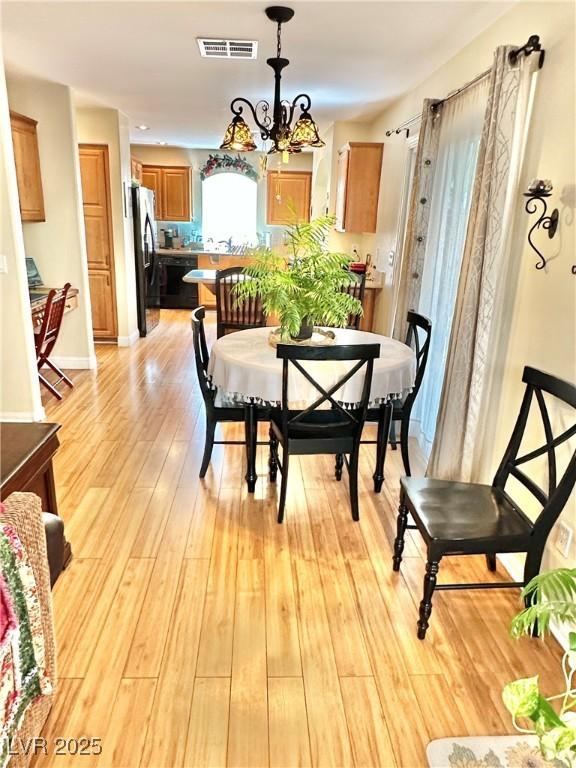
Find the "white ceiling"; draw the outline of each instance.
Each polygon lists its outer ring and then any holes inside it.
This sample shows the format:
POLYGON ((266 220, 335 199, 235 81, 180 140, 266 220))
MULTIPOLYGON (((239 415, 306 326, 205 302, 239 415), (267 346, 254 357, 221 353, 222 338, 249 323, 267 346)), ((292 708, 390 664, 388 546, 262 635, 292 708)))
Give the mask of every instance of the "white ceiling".
MULTIPOLYGON (((229 102, 240 94, 254 101, 272 97, 272 72, 264 60, 275 55, 275 27, 264 15, 265 2, 106 2, 95 0, 88 2, 4 2, 2 15, 3 41, 7 71, 30 75, 73 86, 80 104, 114 107, 129 115, 132 139, 144 143, 159 141, 190 147, 217 147, 229 120, 229 102), (203 36, 259 40, 258 61, 201 59, 195 38, 203 36), (134 126, 147 123, 152 130, 141 133, 134 126)), ((313 103, 312 114, 323 126, 337 119, 357 119, 373 115, 387 103, 434 71, 514 4, 515 0, 492 0, 332 2, 299 1, 286 3, 297 10, 294 19, 283 28, 283 55, 293 62, 283 73, 283 96, 290 98, 302 91, 309 92, 313 103)), ((490 63, 479 61, 479 69, 490 63)))

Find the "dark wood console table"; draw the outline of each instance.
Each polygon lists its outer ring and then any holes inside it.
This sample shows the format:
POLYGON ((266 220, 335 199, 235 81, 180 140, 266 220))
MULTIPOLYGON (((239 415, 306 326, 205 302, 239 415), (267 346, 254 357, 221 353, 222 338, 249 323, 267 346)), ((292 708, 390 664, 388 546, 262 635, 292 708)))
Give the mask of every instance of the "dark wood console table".
MULTIPOLYGON (((60 424, 35 422, 30 423, 0 422, 0 500, 4 500, 13 492, 32 492, 41 498, 43 511, 58 515, 57 500, 54 482, 52 459, 60 445, 57 434, 60 424)), ((72 554, 69 542, 65 540, 63 568, 70 562, 72 554)))

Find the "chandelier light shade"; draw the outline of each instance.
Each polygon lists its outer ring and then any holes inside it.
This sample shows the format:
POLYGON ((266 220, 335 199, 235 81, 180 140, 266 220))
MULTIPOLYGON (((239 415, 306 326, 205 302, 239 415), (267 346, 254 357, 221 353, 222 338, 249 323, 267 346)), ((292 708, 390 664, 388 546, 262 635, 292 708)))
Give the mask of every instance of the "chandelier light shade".
POLYGON ((235 115, 232 121, 229 125, 226 131, 223 142, 219 148, 223 150, 244 151, 252 151, 256 149, 256 145, 249 127, 242 117, 235 115))
POLYGON ((299 94, 291 102, 281 99, 281 74, 283 69, 288 66, 289 60, 281 57, 281 25, 290 20, 295 13, 292 9, 280 6, 266 8, 266 16, 277 24, 277 57, 267 59, 267 63, 274 70, 274 98, 272 110, 268 101, 262 100, 255 105, 243 97, 235 98, 230 105, 234 117, 227 129, 220 150, 250 151, 257 149, 250 129, 242 116, 245 108, 250 111, 259 131, 261 138, 272 143, 269 153, 280 152, 299 152, 305 147, 321 147, 325 145, 320 137, 317 125, 310 114, 311 100, 307 94, 299 94), (292 123, 297 107, 301 112, 293 127, 292 123))

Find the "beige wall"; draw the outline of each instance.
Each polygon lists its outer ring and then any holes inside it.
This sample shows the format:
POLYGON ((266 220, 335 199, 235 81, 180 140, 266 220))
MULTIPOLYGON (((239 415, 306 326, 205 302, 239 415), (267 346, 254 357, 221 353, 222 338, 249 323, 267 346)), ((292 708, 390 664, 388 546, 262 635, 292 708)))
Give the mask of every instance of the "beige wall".
POLYGON ((117 313, 118 319, 118 345, 123 346, 130 345, 138 338, 134 249, 131 206, 125 206, 124 195, 131 183, 129 128, 128 118, 116 110, 101 108, 76 110, 77 135, 80 143, 107 145, 109 156, 110 187, 117 313))
MULTIPOLYGON (((550 202, 560 207, 561 223, 555 241, 539 237, 546 255, 553 258, 544 272, 534 269, 536 257, 527 244, 526 235, 531 222, 522 211, 523 202, 520 196, 511 267, 515 278, 507 308, 506 328, 502 328, 502 352, 496 363, 500 387, 494 402, 494 439, 484 450, 484 476, 489 480, 506 445, 522 395, 521 375, 524 365, 533 365, 571 381, 576 381, 576 278, 570 272, 571 265, 576 263, 574 226, 576 178, 575 169, 575 56, 574 45, 575 11, 573 3, 523 2, 514 7, 449 62, 379 116, 372 126, 371 140, 385 142, 377 236, 363 238, 365 249, 396 249, 396 226, 406 158, 406 142, 400 137, 385 138, 385 131, 420 112, 423 97, 442 97, 491 65, 493 52, 499 44, 523 44, 530 34, 539 34, 546 51, 546 61, 539 75, 523 173, 522 188, 534 177, 552 179, 555 192, 550 202)), ((391 287, 382 292, 377 308, 377 328, 388 333, 390 326, 391 287)), ((567 562, 549 542, 545 565, 566 566, 567 562)), ((576 504, 573 496, 564 513, 564 519, 576 529, 576 504)), ((559 408, 553 412, 553 420, 560 424, 567 418, 559 408)), ((576 562, 576 548, 573 544, 570 562, 576 562)), ((530 441, 541 440, 541 436, 533 433, 530 441)))
POLYGON ((0 52, 0 261, 0 368, 0 419, 6 420, 29 421, 41 420, 44 416, 37 374, 26 272, 24 244, 20 217, 7 94, 5 84, 3 60, 0 52))
POLYGON ((37 127, 46 221, 23 224, 26 255, 34 258, 45 284, 49 286, 63 286, 67 281, 79 290, 79 309, 66 315, 54 353, 55 361, 64 368, 94 368, 96 364, 92 335, 90 302, 83 217, 81 199, 79 165, 74 117, 70 88, 54 83, 36 80, 7 77, 9 104, 11 108, 38 121, 37 127))

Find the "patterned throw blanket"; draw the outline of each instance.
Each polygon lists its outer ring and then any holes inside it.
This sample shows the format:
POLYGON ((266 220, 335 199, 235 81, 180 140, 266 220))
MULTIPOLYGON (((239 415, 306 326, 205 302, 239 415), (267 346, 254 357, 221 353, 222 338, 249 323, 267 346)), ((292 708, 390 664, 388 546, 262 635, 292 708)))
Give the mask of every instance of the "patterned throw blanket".
POLYGON ((9 524, 0 524, 0 767, 4 768, 10 757, 10 741, 17 731, 28 708, 37 697, 51 693, 51 684, 46 672, 44 640, 40 608, 34 575, 16 531, 9 524))

